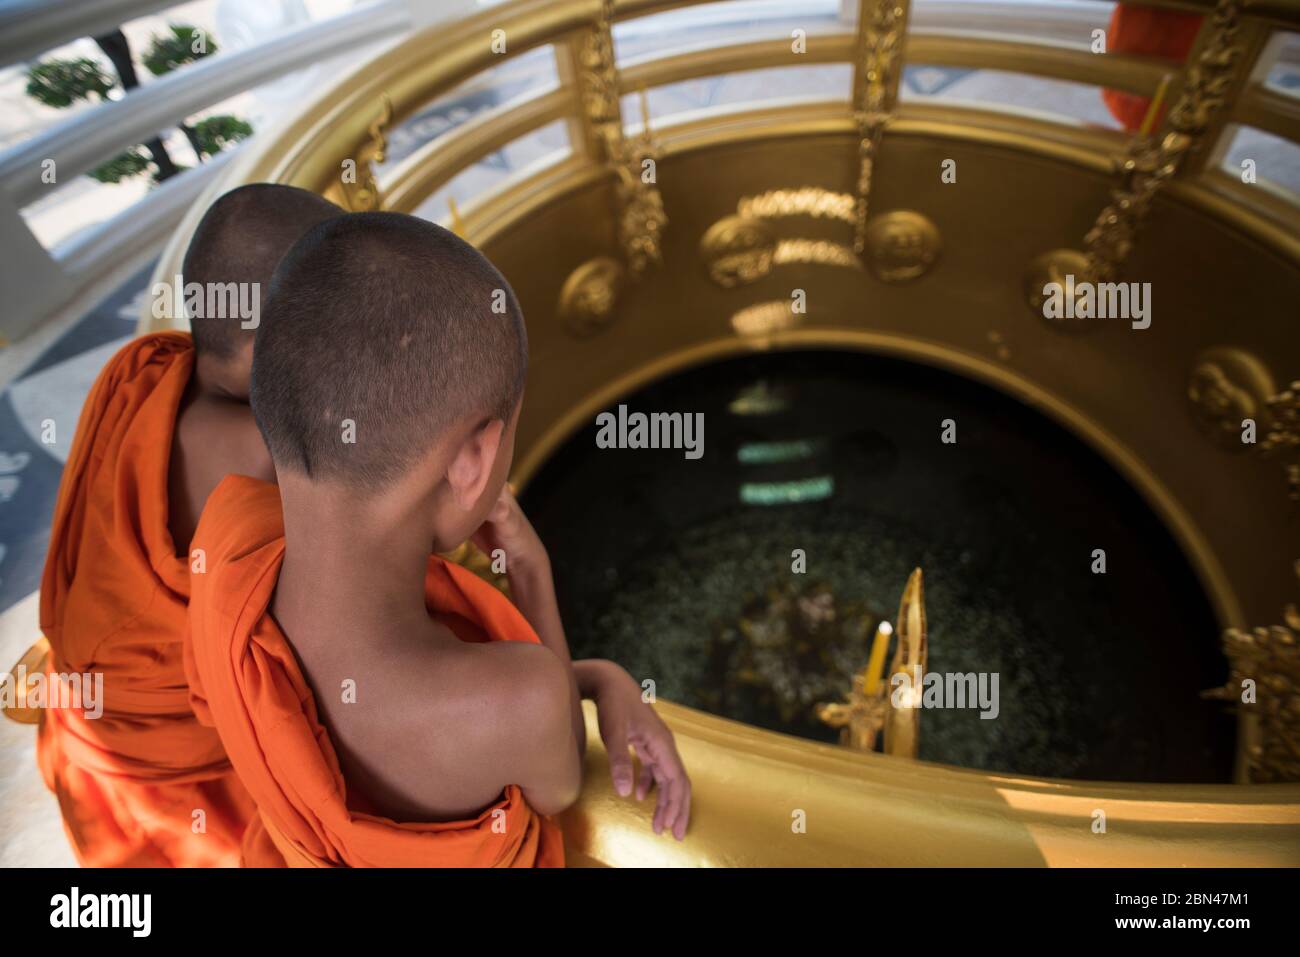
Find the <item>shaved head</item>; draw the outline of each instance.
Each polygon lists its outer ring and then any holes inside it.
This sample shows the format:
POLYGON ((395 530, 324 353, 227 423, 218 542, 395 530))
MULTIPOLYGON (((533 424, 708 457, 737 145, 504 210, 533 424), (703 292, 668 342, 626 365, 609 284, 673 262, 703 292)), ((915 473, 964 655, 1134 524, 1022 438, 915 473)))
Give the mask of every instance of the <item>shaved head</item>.
POLYGON ((383 486, 398 478, 432 449, 451 426, 467 419, 508 421, 523 391, 527 365, 527 343, 522 314, 512 289, 495 267, 473 247, 440 226, 402 213, 357 213, 316 225, 294 245, 277 270, 255 343, 252 408, 277 468, 352 486, 383 486))
MULTIPOLYGON (((185 284, 198 283, 209 289, 228 284, 256 284, 263 307, 274 269, 288 249, 310 228, 329 218, 342 215, 345 211, 314 193, 299 188, 275 184, 250 184, 235 189, 218 198, 208 209, 192 236, 182 267, 185 284)), ((190 317, 196 352, 228 360, 253 339, 253 330, 230 318, 190 317)))

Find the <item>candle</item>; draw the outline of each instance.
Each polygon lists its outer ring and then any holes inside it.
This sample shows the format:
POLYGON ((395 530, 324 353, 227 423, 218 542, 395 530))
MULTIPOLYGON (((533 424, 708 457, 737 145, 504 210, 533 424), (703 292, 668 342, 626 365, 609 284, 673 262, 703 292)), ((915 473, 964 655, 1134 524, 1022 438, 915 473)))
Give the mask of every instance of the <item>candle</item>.
POLYGON ((867 695, 873 695, 880 686, 884 668, 885 658, 893 628, 888 621, 882 621, 875 634, 868 662, 864 671, 864 690, 867 695))

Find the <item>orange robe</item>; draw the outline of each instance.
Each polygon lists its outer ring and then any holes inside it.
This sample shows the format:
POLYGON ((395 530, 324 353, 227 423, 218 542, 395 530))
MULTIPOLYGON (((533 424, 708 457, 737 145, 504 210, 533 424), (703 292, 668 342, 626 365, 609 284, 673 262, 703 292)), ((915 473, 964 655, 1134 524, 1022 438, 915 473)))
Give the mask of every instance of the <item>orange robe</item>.
MULTIPOLYGON (((468 821, 403 824, 366 811, 361 796, 349 795, 330 736, 320 722, 313 695, 289 643, 268 611, 285 551, 278 487, 246 477, 229 475, 212 494, 201 517, 194 543, 208 554, 208 573, 195 576, 186 662, 195 712, 216 726, 233 764, 260 812, 245 841, 244 866, 526 867, 563 865, 562 839, 557 826, 528 807, 518 786, 508 786, 499 801, 468 821)), ((432 615, 465 641, 506 640, 538 642, 538 637, 514 605, 496 589, 459 566, 431 556, 426 579, 426 603, 432 615)))
POLYGON ((234 866, 253 805, 232 771, 215 731, 198 723, 190 707, 182 658, 190 585, 189 559, 176 556, 168 524, 168 471, 176 416, 195 361, 189 334, 165 333, 137 338, 117 353, 100 374, 85 404, 59 490, 40 594, 40 627, 50 643, 48 673, 103 674, 103 715, 94 719, 73 708, 46 708, 41 715, 36 756, 46 783, 57 796, 73 849, 83 866, 234 866))
MULTIPOLYGON (((1179 61, 1185 60, 1194 43, 1203 19, 1201 14, 1121 3, 1115 7, 1108 29, 1108 49, 1111 53, 1155 57, 1179 61)), ((1139 130, 1151 103, 1151 98, 1114 89, 1104 89, 1103 99, 1112 114, 1128 132, 1139 130)), ((1161 117, 1156 117, 1157 126, 1161 117)))

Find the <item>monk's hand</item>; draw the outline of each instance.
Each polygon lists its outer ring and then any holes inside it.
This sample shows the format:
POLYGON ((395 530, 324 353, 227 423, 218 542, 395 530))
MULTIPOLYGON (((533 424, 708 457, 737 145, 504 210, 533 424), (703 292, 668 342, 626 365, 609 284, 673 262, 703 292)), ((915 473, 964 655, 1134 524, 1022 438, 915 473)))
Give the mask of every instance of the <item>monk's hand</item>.
POLYGON ((549 559, 543 543, 521 508, 510 487, 505 485, 483 524, 472 536, 473 543, 490 556, 497 549, 501 549, 505 556, 507 574, 524 570, 549 573, 549 559))
POLYGON ((641 688, 626 671, 611 662, 595 696, 600 734, 608 753, 612 780, 617 793, 626 797, 633 793, 634 769, 629 749, 634 751, 641 764, 640 773, 635 779, 635 799, 642 800, 655 788, 658 793, 652 827, 656 835, 668 830, 679 840, 683 839, 689 822, 691 799, 691 783, 675 745, 673 734, 651 706, 644 700, 641 688))

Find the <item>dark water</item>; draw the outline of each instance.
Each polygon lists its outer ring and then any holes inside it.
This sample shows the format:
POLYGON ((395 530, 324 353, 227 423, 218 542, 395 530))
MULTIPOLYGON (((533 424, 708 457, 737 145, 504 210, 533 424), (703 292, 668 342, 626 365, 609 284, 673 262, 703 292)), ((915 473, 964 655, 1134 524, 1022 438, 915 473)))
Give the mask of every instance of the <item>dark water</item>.
POLYGON ((1232 718, 1197 694, 1227 678, 1212 611, 1181 551, 1137 494, 1091 450, 1042 416, 994 391, 948 374, 898 361, 849 353, 804 352, 757 355, 701 367, 661 381, 623 400, 632 412, 704 412, 704 456, 692 462, 679 450, 598 449, 595 422, 561 448, 528 488, 523 504, 550 550, 569 639, 576 657, 613 657, 664 698, 775 730, 831 742, 838 736, 813 715, 816 702, 839 700, 864 662, 877 621, 894 618, 908 573, 918 565, 925 571, 930 672, 997 672, 1000 714, 982 721, 977 709, 929 709, 921 714, 920 757, 972 768, 1070 778, 1184 782, 1229 780, 1234 737, 1232 718), (943 419, 956 420, 957 444, 939 441, 943 419), (1106 550, 1107 574, 1092 573, 1093 549, 1106 550), (791 571, 796 548, 806 553, 806 573, 791 571))

